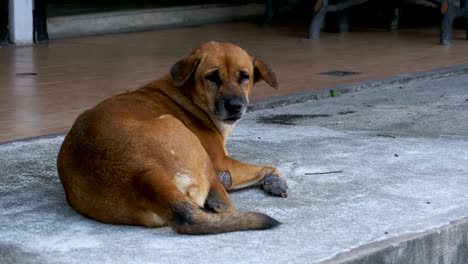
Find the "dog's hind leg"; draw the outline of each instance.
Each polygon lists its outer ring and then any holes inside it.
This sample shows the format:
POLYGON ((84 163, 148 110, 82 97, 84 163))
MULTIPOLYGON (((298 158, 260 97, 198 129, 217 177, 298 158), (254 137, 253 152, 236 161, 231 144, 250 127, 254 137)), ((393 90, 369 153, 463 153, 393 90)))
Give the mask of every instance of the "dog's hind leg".
MULTIPOLYGON (((165 175, 163 170, 148 170, 139 175, 134 184, 138 194, 138 199, 142 208, 153 212, 178 233, 193 234, 208 234, 257 229, 268 229, 276 226, 280 223, 272 218, 264 214, 255 212, 244 212, 232 210, 220 213, 211 213, 205 211, 177 188, 170 175, 165 175)), ((215 190, 211 189, 213 197, 217 197, 216 201, 227 201, 223 198, 219 199, 223 193, 216 186, 215 190)))
POLYGON ((210 190, 207 198, 205 202, 205 208, 213 211, 219 213, 232 211, 233 207, 230 199, 227 192, 223 186, 221 184, 218 179, 214 179, 210 188, 210 190))

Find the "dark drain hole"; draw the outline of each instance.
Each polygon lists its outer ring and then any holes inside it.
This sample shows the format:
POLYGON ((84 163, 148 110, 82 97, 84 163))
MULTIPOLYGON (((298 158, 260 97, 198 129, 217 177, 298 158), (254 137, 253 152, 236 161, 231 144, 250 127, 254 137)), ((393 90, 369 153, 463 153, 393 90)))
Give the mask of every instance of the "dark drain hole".
POLYGON ((340 77, 359 74, 361 73, 359 72, 344 71, 338 70, 331 70, 333 71, 329 71, 320 73, 318 74, 323 75, 336 76, 340 77))
POLYGON ((313 114, 303 115, 285 114, 283 115, 282 115, 260 116, 257 120, 262 123, 267 124, 291 125, 295 125, 298 121, 304 120, 323 117, 330 117, 331 115, 324 114, 320 114, 312 115, 313 114))
POLYGON ((26 72, 22 73, 16 73, 16 76, 20 77, 35 76, 39 74, 32 72, 31 72, 26 72))
POLYGON ((355 113, 355 111, 351 111, 353 110, 349 111, 346 111, 338 112, 339 115, 343 115, 355 113))

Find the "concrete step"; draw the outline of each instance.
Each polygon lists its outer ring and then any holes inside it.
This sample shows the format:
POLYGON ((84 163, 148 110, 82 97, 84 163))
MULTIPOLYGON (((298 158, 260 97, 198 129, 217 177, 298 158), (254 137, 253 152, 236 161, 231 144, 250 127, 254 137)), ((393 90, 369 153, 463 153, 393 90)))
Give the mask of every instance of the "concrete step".
POLYGON ((468 89, 468 75, 466 66, 456 68, 457 75, 450 72, 418 75, 412 80, 406 75, 398 81, 394 79, 367 84, 365 89, 327 98, 250 112, 234 131, 228 143, 228 149, 234 158, 250 163, 276 166, 288 182, 290 189, 289 198, 272 197, 255 188, 230 193, 236 209, 266 212, 283 223, 278 228, 264 231, 239 232, 216 235, 198 236, 178 235, 168 228, 149 228, 103 224, 77 214, 67 203, 56 172, 55 160, 64 135, 0 144, 0 263, 300 263, 383 264, 409 263, 416 264, 468 264, 468 89))
POLYGON ((255 18, 263 14, 264 10, 264 5, 260 4, 251 3, 249 4, 222 4, 200 5, 146 9, 97 13, 78 15, 49 17, 47 22, 50 39, 58 38, 125 32, 150 30, 155 29, 179 26, 195 26, 210 23, 250 19, 255 18))

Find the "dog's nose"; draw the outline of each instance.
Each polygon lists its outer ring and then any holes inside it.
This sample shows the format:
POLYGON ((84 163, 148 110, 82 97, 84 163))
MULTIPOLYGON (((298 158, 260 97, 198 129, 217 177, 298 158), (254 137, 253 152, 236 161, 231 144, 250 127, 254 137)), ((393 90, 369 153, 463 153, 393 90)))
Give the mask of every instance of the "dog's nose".
POLYGON ((243 101, 239 99, 232 99, 225 102, 225 107, 229 114, 237 114, 242 110, 243 106, 243 101))

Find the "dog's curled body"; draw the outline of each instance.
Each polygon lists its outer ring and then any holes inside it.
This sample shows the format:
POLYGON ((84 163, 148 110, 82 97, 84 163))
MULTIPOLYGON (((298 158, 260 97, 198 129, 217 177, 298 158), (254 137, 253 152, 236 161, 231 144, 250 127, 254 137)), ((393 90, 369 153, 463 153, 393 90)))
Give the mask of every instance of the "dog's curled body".
MULTIPOLYGON (((218 122, 209 111, 194 100, 193 89, 203 90, 194 76, 188 76, 178 87, 174 84, 185 67, 201 67, 190 65, 176 64, 173 68, 171 74, 131 92, 125 93, 106 100, 80 115, 65 138, 59 153, 57 163, 58 173, 69 203, 75 210, 84 215, 106 223, 137 225, 152 227, 170 226, 179 233, 204 234, 255 229, 268 229, 280 223, 267 215, 255 212, 244 212, 234 210, 225 188, 218 178, 219 172, 228 172, 232 179, 231 189, 241 186, 258 184, 265 175, 277 174, 276 168, 242 164, 237 161, 230 159, 224 147, 227 135, 220 131, 218 122), (251 178, 239 179, 235 176, 239 173, 251 174, 251 178)), ((188 75, 198 74, 193 68, 188 75)), ((253 75, 254 69, 250 69, 253 75)))

